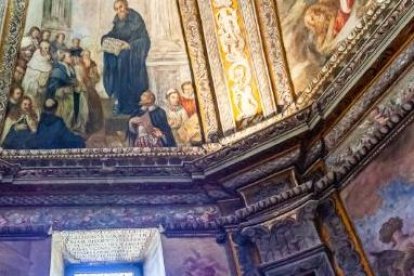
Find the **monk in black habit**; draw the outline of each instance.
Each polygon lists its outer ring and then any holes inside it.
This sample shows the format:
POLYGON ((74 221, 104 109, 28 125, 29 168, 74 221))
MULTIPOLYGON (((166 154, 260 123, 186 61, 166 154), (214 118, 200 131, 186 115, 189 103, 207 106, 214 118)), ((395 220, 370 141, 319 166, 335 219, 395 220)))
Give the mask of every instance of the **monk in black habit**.
POLYGON ((155 104, 155 96, 151 91, 146 91, 141 95, 139 104, 140 106, 134 113, 129 120, 128 125, 127 135, 129 146, 134 147, 175 147, 176 143, 170 127, 168 123, 166 112, 161 108, 155 104))
POLYGON ((30 148, 35 149, 56 149, 79 148, 85 148, 85 140, 80 136, 74 133, 68 129, 65 123, 62 118, 55 115, 58 106, 58 102, 53 99, 47 99, 44 105, 39 124, 37 130, 37 132, 32 139, 30 146, 30 148))
POLYGON ((142 93, 149 88, 148 74, 146 67, 146 60, 150 47, 150 39, 142 16, 134 10, 129 8, 127 0, 116 0, 114 4, 116 15, 113 24, 113 29, 107 34, 102 37, 102 44, 107 39, 116 39, 120 41, 122 50, 118 53, 111 53, 104 49, 104 60, 103 81, 106 92, 116 100, 116 104, 114 110, 116 114, 121 114, 132 115, 136 107, 136 103, 139 99, 142 93))

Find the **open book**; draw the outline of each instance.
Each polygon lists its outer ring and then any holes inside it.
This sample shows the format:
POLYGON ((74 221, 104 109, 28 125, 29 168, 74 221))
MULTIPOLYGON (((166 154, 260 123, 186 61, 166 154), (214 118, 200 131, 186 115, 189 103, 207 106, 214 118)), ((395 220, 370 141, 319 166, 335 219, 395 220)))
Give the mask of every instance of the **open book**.
POLYGON ((119 54, 123 49, 123 47, 122 47, 125 43, 125 41, 113 38, 105 38, 103 41, 102 46, 102 50, 105 52, 113 54, 117 56, 119 55, 119 54))

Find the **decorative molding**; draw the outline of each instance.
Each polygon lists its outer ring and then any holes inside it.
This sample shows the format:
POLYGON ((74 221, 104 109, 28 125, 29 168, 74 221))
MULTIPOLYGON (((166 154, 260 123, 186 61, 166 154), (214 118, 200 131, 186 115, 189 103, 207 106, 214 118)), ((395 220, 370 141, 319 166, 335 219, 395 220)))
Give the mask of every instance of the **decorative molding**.
POLYGON ((250 239, 241 234, 240 231, 236 231, 231 234, 231 239, 234 251, 237 259, 238 267, 240 271, 240 275, 247 276, 259 276, 260 274, 252 257, 252 252, 254 248, 254 244, 250 240, 250 239))
POLYGON ((349 110, 345 115, 325 136, 324 138, 326 145, 329 150, 333 149, 355 125, 356 121, 360 120, 369 108, 372 103, 379 97, 384 94, 384 91, 389 90, 399 78, 403 75, 406 70, 414 61, 414 41, 412 41, 385 70, 376 80, 371 87, 368 88, 357 102, 353 104, 349 110))
POLYGON ((207 59, 205 53, 206 51, 202 36, 202 30, 200 20, 200 16, 198 10, 196 0, 180 0, 179 2, 181 15, 182 15, 184 34, 187 39, 187 45, 192 66, 195 77, 195 84, 197 88, 197 98, 198 100, 200 113, 202 120, 206 138, 208 143, 213 142, 218 138, 219 129, 218 122, 217 113, 213 96, 212 88, 210 83, 207 59))
MULTIPOLYGON (((346 39, 342 41, 323 68, 317 77, 313 79, 307 88, 300 95, 298 101, 301 106, 307 104, 311 99, 321 95, 325 90, 327 85, 329 85, 331 80, 339 70, 341 65, 355 53, 357 46, 360 46, 371 39, 369 33, 381 25, 390 25, 386 22, 380 20, 384 19, 394 10, 395 6, 403 7, 408 0, 393 1, 387 0, 375 0, 361 19, 361 21, 346 39)), ((343 88, 343 83, 335 82, 336 88, 343 88)), ((348 71, 342 70, 342 74, 350 75, 354 71, 348 71)), ((365 56, 365 58, 360 59, 358 63, 361 64, 369 56, 365 56)), ((404 9, 400 9, 402 14, 405 10, 404 9)), ((350 78, 343 78, 344 81, 350 78)), ((360 53, 364 52, 359 49, 360 53)))
POLYGON ((184 147, 168 148, 130 148, 132 147, 125 148, 102 148, 66 149, 42 150, 12 150, 0 149, 0 156, 4 159, 14 160, 25 159, 68 159, 85 158, 85 157, 93 159, 100 158, 98 159, 107 158, 116 158, 147 157, 181 157, 181 158, 194 156, 195 157, 199 157, 205 155, 205 150, 201 147, 190 147, 182 146, 184 147))
POLYGON ((198 206, 190 205, 187 207, 175 207, 171 206, 155 207, 104 207, 100 206, 92 207, 74 207, 70 208, 66 207, 32 208, 0 208, 0 237, 3 232, 8 233, 10 228, 22 227, 31 227, 34 225, 46 225, 50 226, 55 230, 80 230, 99 229, 128 228, 140 228, 157 227, 160 225, 181 225, 189 229, 195 225, 201 229, 211 229, 218 217, 220 213, 219 209, 213 205, 209 205, 198 206))
POLYGON ((250 53, 250 59, 253 65, 253 68, 257 79, 259 91, 263 109, 263 114, 265 117, 269 117, 277 113, 274 95, 273 95, 271 87, 269 72, 263 52, 263 46, 259 34, 257 19, 255 12, 255 8, 251 0, 239 0, 240 3, 239 8, 242 12, 246 30, 246 36, 248 44, 248 48, 250 53))
POLYGON ((246 205, 250 205, 270 197, 281 193, 290 189, 298 185, 296 178, 295 168, 288 168, 288 169, 274 173, 268 176, 265 176, 253 183, 242 187, 237 190, 242 196, 246 205))
POLYGON ((214 87, 219 113, 221 128, 224 133, 232 132, 237 128, 233 116, 231 103, 228 94, 226 83, 224 76, 224 71, 219 52, 219 44, 215 34, 216 34, 213 10, 211 1, 197 0, 200 11, 200 17, 203 24, 204 37, 206 42, 206 47, 209 60, 210 70, 212 74, 211 76, 213 81, 214 87))
POLYGON ((272 221, 267 221, 261 224, 247 227, 242 229, 241 234, 251 240, 256 246, 258 250, 262 264, 267 264, 277 262, 302 252, 316 247, 322 244, 315 226, 314 220, 316 207, 317 206, 316 202, 309 202, 300 209, 291 212, 282 218, 277 218, 272 221))
POLYGON ((268 61, 268 65, 276 99, 276 104, 284 108, 294 103, 294 91, 289 72, 282 39, 279 20, 274 1, 270 0, 254 0, 257 12, 257 16, 263 38, 264 50, 268 61))
POLYGON ((385 135, 406 116, 412 111, 414 99, 414 67, 412 67, 407 74, 395 84, 392 90, 395 93, 392 93, 382 100, 370 114, 360 122, 358 128, 343 141, 341 145, 330 153, 326 159, 327 166, 332 170, 338 170, 348 162, 354 165, 356 156, 361 155, 366 155, 371 148, 380 142, 385 135))
MULTIPOLYGON (((8 95, 10 84, 12 77, 12 70, 16 55, 18 42, 23 31, 23 25, 25 12, 28 2, 27 0, 17 0, 13 1, 8 1, 8 9, 5 16, 4 29, 1 34, 0 55, 0 122, 4 121, 7 103, 8 101, 8 95)), ((2 127, 4 123, 0 123, 0 127, 2 127)))
POLYGON ((153 206, 171 204, 212 204, 213 202, 205 193, 195 192, 189 193, 185 193, 153 194, 148 193, 132 194, 107 193, 95 194, 90 193, 86 194, 74 194, 72 191, 72 194, 54 194, 30 195, 26 193, 23 195, 8 195, 0 194, 0 206, 3 208, 16 206, 15 207, 31 206, 44 207, 57 206, 61 207, 66 206, 105 206, 109 205, 124 206, 153 206))
POLYGON ((230 160, 236 157, 240 157, 252 151, 256 150, 257 147, 264 146, 268 143, 273 143, 281 139, 287 139, 290 132, 303 128, 305 128, 304 131, 308 130, 307 122, 309 118, 309 110, 305 109, 289 117, 282 121, 269 125, 265 128, 239 140, 231 142, 227 140, 223 140, 224 146, 219 150, 194 161, 193 164, 196 168, 203 169, 208 169, 208 168, 230 160))
POLYGON ((293 257, 274 264, 261 267, 261 270, 265 276, 292 276, 303 275, 326 276, 335 276, 335 274, 330 263, 330 260, 323 247, 320 247, 315 249, 309 250, 303 253, 298 256, 293 257))
POLYGON ((13 164, 4 160, 1 160, 0 158, 0 183, 9 183, 13 182, 14 178, 18 173, 20 170, 21 169, 19 165, 13 164))
POLYGON ((335 173, 329 172, 317 182, 312 182, 310 181, 299 185, 280 194, 267 198, 245 208, 240 209, 236 211, 233 215, 223 216, 219 217, 219 223, 224 226, 237 224, 245 221, 248 217, 252 217, 259 214, 269 211, 273 212, 284 204, 291 201, 295 199, 298 200, 304 198, 308 201, 311 196, 315 198, 322 195, 328 188, 333 186, 337 181, 337 177, 335 173), (307 195, 309 198, 306 198, 307 195))
POLYGON ((323 225, 325 226, 328 232, 329 239, 328 243, 333 254, 336 262, 342 271, 344 275, 367 275, 361 262, 361 257, 355 249, 353 242, 348 235, 348 234, 341 218, 337 213, 335 204, 332 199, 327 199, 318 206, 318 213, 323 225))
POLYGON ((327 110, 332 109, 332 105, 337 103, 344 94, 348 92, 347 88, 352 82, 358 78, 362 68, 369 68, 374 61, 379 61, 372 56, 383 54, 379 49, 391 41, 390 37, 398 35, 402 24, 410 24, 405 16, 410 17, 414 9, 414 2, 411 0, 406 0, 394 1, 386 0, 372 5, 377 7, 370 10, 373 12, 368 11, 361 24, 357 26, 348 39, 339 48, 343 53, 334 54, 331 58, 332 63, 325 65, 321 73, 323 76, 316 86, 319 86, 315 91, 312 97, 317 98, 315 103, 321 108, 320 112, 324 114, 327 110), (369 30, 375 30, 373 34, 369 35, 369 30))
POLYGON ((257 165, 242 172, 237 172, 237 175, 230 175, 228 180, 225 180, 221 182, 224 187, 228 189, 235 189, 252 183, 259 180, 288 167, 292 166, 296 162, 297 162, 300 156, 300 148, 295 149, 275 158, 271 160, 257 165))

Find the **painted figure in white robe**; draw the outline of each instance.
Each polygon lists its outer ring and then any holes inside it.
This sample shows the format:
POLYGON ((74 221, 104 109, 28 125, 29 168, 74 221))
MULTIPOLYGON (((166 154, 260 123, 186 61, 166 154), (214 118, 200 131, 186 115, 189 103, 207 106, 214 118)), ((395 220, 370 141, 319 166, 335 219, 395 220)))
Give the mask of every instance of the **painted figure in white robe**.
POLYGON ((21 58, 27 62, 31 59, 35 51, 39 48, 40 36, 40 30, 37 26, 33 26, 29 31, 27 35, 23 37, 20 48, 20 58, 21 58))
POLYGON ((27 66, 26 72, 22 84, 23 89, 26 95, 32 98, 33 102, 33 107, 39 115, 45 99, 46 86, 52 69, 51 57, 50 52, 50 44, 46 41, 42 41, 40 45, 40 49, 36 50, 33 56, 27 66))
POLYGON ((232 72, 231 77, 234 82, 232 89, 234 100, 238 113, 236 120, 239 122, 254 118, 259 112, 259 106, 257 100, 254 98, 252 90, 249 84, 250 80, 250 76, 247 72, 248 69, 242 64, 238 64, 232 68, 231 72, 232 72))

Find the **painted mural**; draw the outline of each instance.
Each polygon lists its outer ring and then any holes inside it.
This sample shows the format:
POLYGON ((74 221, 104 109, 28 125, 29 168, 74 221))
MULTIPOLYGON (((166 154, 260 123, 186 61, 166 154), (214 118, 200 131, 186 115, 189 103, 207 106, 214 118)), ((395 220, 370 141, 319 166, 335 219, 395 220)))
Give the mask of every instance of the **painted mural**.
POLYGON ((113 1, 97 0, 31 0, 28 9, 24 35, 21 42, 11 87, 4 126, 1 137, 1 146, 6 149, 96 148, 103 147, 173 147, 183 145, 199 145, 202 140, 190 67, 183 36, 177 3, 172 0, 147 1, 143 0, 117 0, 113 1))
POLYGON ((283 37, 287 53, 287 57, 293 83, 296 91, 303 91, 313 78, 317 76, 321 69, 340 42, 344 40, 350 33, 355 26, 359 23, 362 16, 367 10, 373 0, 278 0, 277 2, 281 21, 283 37))
POLYGON ((228 258, 224 247, 218 244, 214 238, 190 238, 186 239, 178 238, 167 238, 163 237, 162 242, 165 266, 167 271, 167 276, 173 276, 177 275, 188 276, 225 276, 232 275, 229 265, 228 258))
POLYGON ((414 161, 414 125, 411 125, 394 144, 386 149, 364 170, 352 182, 342 193, 342 197, 352 220, 360 237, 367 256, 376 274, 381 276, 414 275, 414 170, 412 165, 414 161))

